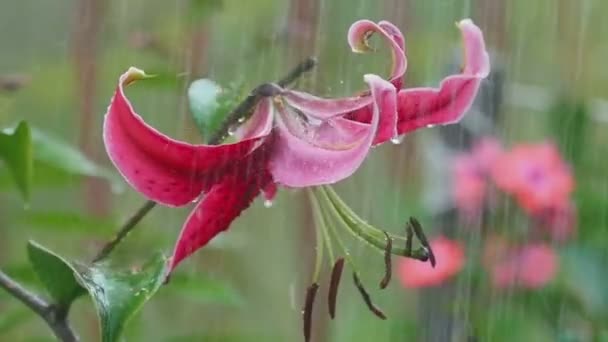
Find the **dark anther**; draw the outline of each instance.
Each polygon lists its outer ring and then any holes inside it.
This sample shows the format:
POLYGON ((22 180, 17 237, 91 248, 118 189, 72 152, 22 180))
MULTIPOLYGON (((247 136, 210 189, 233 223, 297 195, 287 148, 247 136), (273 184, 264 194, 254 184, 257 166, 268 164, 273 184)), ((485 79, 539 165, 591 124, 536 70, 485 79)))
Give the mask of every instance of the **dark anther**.
POLYGON ((278 84, 280 87, 284 87, 288 85, 293 82, 304 73, 309 71, 316 66, 318 60, 314 57, 308 57, 295 68, 283 79, 279 80, 278 84))
POLYGON ((422 229, 421 225, 418 221, 418 220, 413 217, 410 217, 410 222, 416 236, 420 241, 422 245, 422 246, 426 248, 428 253, 430 262, 433 268, 436 264, 436 260, 434 254, 428 241, 422 229))
POLYGON ((412 224, 410 223, 409 222, 406 226, 406 245, 405 249, 407 256, 411 256, 412 254, 413 233, 413 231, 412 224))
POLYGON ((385 267, 385 274, 383 278, 380 283, 380 288, 385 289, 388 285, 391 279, 392 273, 392 264, 391 260, 392 254, 392 240, 387 232, 384 232, 387 241, 385 249, 384 259, 385 267))
POLYGON ((308 287, 306 294, 305 303, 303 311, 303 327, 304 337, 306 342, 310 341, 311 330, 312 324, 312 317, 314 300, 319 286, 317 283, 314 283, 308 287))
POLYGON ((335 263, 333 267, 331 275, 330 286, 328 294, 328 298, 329 312, 331 319, 334 319, 335 315, 337 298, 339 286, 343 269, 344 263, 344 258, 339 258, 335 263))
POLYGON ((354 271, 353 275, 353 279, 355 284, 368 308, 372 313, 381 319, 385 320, 386 318, 385 314, 376 306, 375 306, 371 300, 371 298, 363 286, 357 274, 354 271))

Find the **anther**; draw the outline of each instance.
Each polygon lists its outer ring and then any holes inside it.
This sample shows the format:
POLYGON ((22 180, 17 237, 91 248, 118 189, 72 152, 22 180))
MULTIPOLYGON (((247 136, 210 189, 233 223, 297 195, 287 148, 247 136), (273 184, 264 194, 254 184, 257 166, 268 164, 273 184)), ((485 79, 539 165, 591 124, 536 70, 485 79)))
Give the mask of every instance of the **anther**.
POLYGON ((383 278, 380 283, 380 288, 385 289, 388 285, 391 279, 392 273, 392 259, 391 261, 392 253, 392 240, 387 232, 384 232, 387 241, 385 249, 384 257, 385 269, 385 274, 383 278))
POLYGON ((416 236, 419 239, 422 246, 426 248, 428 253, 429 259, 432 266, 434 268, 436 264, 436 260, 434 254, 428 241, 422 229, 421 225, 418 221, 418 220, 413 217, 410 217, 410 222, 416 236))
POLYGON ((317 283, 314 283, 308 287, 306 294, 305 303, 303 311, 303 329, 304 337, 306 342, 310 341, 310 337, 312 324, 312 317, 314 300, 319 286, 317 283))
POLYGON ((383 313, 381 309, 374 305, 369 294, 367 292, 360 281, 359 277, 358 277, 357 273, 353 273, 353 277, 354 283, 361 295, 369 310, 375 315, 379 318, 385 320, 386 318, 385 314, 383 313))
POLYGON ((344 258, 339 258, 335 263, 332 269, 329 292, 328 293, 328 300, 329 312, 331 319, 334 319, 335 315, 336 308, 336 304, 338 293, 339 286, 342 274, 344 263, 344 258))

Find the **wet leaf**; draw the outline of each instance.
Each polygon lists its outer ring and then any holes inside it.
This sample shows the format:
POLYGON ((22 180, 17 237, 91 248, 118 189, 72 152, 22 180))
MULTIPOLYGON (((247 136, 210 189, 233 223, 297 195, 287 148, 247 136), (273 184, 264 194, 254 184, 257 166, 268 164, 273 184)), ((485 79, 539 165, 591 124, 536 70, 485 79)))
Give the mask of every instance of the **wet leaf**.
POLYGON ((7 129, 0 132, 0 158, 5 164, 10 171, 15 182, 24 199, 28 201, 30 196, 33 173, 32 140, 30 127, 25 121, 21 121, 15 129, 7 129))
POLYGON ((110 268, 105 264, 95 264, 91 266, 80 265, 76 266, 77 271, 76 275, 80 284, 84 286, 91 296, 96 307, 100 323, 103 342, 111 342, 118 341, 121 333, 126 324, 149 299, 153 296, 163 283, 165 276, 166 258, 161 255, 157 255, 140 269, 124 272, 117 271, 110 268))
POLYGON ((55 303, 67 309, 76 298, 85 293, 84 288, 78 284, 74 276, 74 271, 69 262, 68 262, 58 255, 33 241, 29 241, 27 248, 29 259, 38 277, 55 303))
POLYGON ((205 139, 219 128, 223 120, 233 108, 237 105, 241 95, 240 86, 236 85, 224 88, 213 81, 208 79, 201 79, 193 81, 188 90, 188 96, 190 109, 198 128, 205 139))
POLYGON ((115 173, 98 165, 92 161, 78 149, 57 138, 47 134, 38 129, 32 128, 32 139, 34 150, 34 159, 70 174, 74 175, 106 178, 114 187, 119 187, 122 183, 115 173))

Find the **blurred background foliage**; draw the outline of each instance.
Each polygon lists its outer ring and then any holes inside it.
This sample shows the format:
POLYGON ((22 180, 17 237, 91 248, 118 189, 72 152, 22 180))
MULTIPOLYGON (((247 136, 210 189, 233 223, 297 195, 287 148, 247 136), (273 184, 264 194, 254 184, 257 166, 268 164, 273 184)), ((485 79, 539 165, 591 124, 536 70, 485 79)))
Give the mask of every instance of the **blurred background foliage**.
MULTIPOLYGON (((496 341, 608 341, 608 268, 608 161, 608 135, 602 133, 608 124, 607 22, 608 2, 597 0, 448 0, 228 0, 130 1, 77 0, 60 2, 23 0, 0 2, 0 128, 13 129, 23 119, 32 127, 33 174, 30 191, 14 187, 9 163, 0 164, 0 268, 34 289, 42 289, 27 261, 26 244, 31 238, 73 260, 89 260, 99 247, 144 200, 124 184, 107 159, 101 140, 101 121, 119 75, 133 65, 159 77, 129 89, 129 95, 146 120, 169 135, 193 142, 203 141, 189 111, 186 91, 191 81, 202 77, 248 89, 278 78, 304 57, 317 56, 319 67, 299 81, 296 87, 326 96, 351 94, 364 88, 363 73, 386 73, 388 53, 378 43, 379 53, 362 56, 350 53, 345 36, 351 22, 361 18, 390 20, 405 32, 409 64, 405 85, 436 85, 458 60, 461 39, 453 22, 469 16, 483 29, 499 77, 486 81, 498 89, 503 105, 492 109, 495 121, 481 133, 499 136, 506 146, 522 141, 554 141, 572 167, 576 181, 577 234, 565 247, 559 246, 559 276, 543 289, 491 291, 478 298, 473 291, 489 281, 476 265, 482 256, 474 231, 457 221, 445 222, 438 213, 445 209, 430 197, 450 198, 449 189, 436 187, 448 181, 449 173, 435 172, 450 165, 435 147, 442 139, 439 128, 408 135, 402 144, 376 148, 356 175, 336 187, 346 200, 364 219, 400 235, 407 216, 417 216, 432 235, 444 234, 467 243, 467 265, 459 275, 440 287, 420 290, 403 289, 396 280, 383 293, 371 288, 374 298, 390 318, 380 322, 367 311, 351 283, 343 281, 336 320, 330 322, 324 311, 323 290, 316 305, 313 341, 366 341, 459 340, 496 341), (26 205, 22 199, 23 192, 30 192, 26 205)), ((283 189, 269 210, 258 200, 229 230, 180 268, 169 286, 163 287, 126 329, 124 341, 296 341, 301 338, 300 308, 312 269, 314 233, 310 210, 304 193, 283 189)), ((170 250, 189 208, 156 208, 113 256, 112 263, 123 265, 141 264, 156 252, 170 250)), ((20 304, 0 290, 0 341, 52 341, 48 327, 20 304)), ((98 341, 98 323, 90 300, 81 298, 70 315, 83 341, 98 341)), ((374 283, 385 272, 380 255, 353 243, 351 249, 366 282, 374 283)), ((457 131, 452 147, 468 148, 464 133, 457 131)), ((327 268, 321 281, 329 282, 327 268)))

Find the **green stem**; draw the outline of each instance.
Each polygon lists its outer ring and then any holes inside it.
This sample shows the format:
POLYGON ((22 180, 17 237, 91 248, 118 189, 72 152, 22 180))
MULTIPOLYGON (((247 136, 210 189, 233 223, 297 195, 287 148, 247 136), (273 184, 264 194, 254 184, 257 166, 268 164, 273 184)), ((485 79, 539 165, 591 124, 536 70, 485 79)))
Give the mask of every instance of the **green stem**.
POLYGON ((311 190, 312 195, 311 196, 311 201, 313 205, 313 210, 318 211, 320 220, 322 220, 325 227, 329 226, 335 238, 338 242, 338 244, 346 260, 351 266, 355 271, 355 265, 348 250, 346 246, 339 235, 333 223, 331 222, 326 223, 325 219, 328 218, 328 221, 332 216, 326 212, 326 207, 320 205, 318 198, 314 195, 314 191, 311 190))
POLYGON ((320 229, 323 235, 325 244, 329 255, 330 260, 330 264, 334 262, 335 260, 332 246, 326 223, 324 219, 318 202, 316 199, 313 190, 307 189, 308 196, 312 206, 315 225, 320 229))

